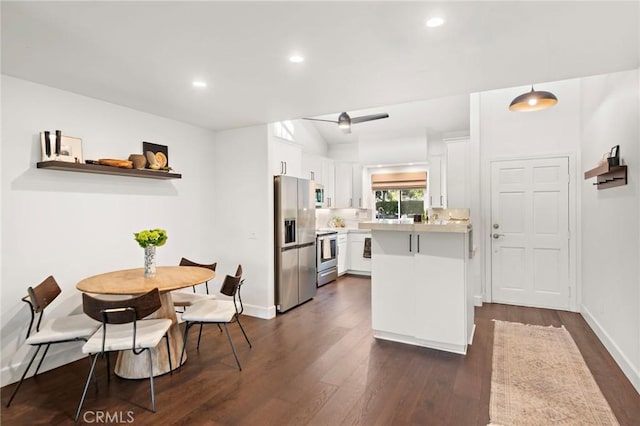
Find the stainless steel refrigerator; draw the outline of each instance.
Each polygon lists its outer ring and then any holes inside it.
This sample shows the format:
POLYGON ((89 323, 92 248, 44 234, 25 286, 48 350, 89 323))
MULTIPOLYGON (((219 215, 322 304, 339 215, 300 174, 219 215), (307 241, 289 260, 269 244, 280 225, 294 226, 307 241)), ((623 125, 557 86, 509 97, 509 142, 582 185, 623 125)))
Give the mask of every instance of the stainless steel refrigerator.
POLYGON ((316 247, 315 224, 315 187, 312 181, 286 176, 274 176, 275 224, 275 287, 276 307, 279 312, 284 312, 314 297, 317 291, 316 282, 316 247))

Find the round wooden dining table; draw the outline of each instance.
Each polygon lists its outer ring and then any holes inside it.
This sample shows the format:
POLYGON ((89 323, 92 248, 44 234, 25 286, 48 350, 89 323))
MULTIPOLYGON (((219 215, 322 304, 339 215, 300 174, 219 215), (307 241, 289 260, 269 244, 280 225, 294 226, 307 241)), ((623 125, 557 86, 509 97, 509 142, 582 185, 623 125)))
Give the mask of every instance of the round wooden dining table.
MULTIPOLYGON (((139 268, 110 272, 88 277, 77 283, 76 287, 79 291, 101 295, 134 295, 143 294, 154 289, 158 288, 162 305, 159 309, 148 318, 166 318, 171 319, 173 324, 169 330, 169 344, 173 369, 177 369, 182 349, 183 339, 179 326, 171 294, 172 290, 188 287, 208 281, 215 277, 215 272, 207 268, 188 266, 162 266, 157 268, 156 277, 144 278, 144 268, 139 268)), ((131 351, 119 351, 115 372, 119 377, 133 379, 141 379, 148 378, 149 371, 148 356, 137 356, 131 351)), ((152 352, 152 359, 154 376, 162 375, 170 371, 166 347, 165 345, 159 345, 152 352)), ((186 353, 183 357, 183 364, 186 360, 186 353)))

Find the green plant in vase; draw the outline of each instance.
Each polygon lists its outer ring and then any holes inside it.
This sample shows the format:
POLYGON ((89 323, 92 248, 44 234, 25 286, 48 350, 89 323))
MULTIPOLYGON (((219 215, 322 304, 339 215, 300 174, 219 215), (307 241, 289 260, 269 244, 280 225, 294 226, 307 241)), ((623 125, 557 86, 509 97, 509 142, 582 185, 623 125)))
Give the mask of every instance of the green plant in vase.
POLYGON ((145 251, 145 258, 144 273, 145 277, 152 277, 156 275, 155 254, 155 248, 164 245, 168 239, 166 231, 163 229, 153 229, 149 230, 143 230, 137 233, 134 233, 134 237, 137 242, 145 251))

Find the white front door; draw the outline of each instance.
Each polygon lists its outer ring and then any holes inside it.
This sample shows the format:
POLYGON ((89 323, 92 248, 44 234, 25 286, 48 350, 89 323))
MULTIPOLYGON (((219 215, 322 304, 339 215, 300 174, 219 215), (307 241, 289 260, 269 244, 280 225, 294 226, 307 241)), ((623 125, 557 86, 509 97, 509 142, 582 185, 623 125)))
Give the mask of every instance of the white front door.
POLYGON ((568 157, 559 158, 494 161, 491 166, 491 256, 492 302, 570 310, 569 251, 569 192, 568 157))

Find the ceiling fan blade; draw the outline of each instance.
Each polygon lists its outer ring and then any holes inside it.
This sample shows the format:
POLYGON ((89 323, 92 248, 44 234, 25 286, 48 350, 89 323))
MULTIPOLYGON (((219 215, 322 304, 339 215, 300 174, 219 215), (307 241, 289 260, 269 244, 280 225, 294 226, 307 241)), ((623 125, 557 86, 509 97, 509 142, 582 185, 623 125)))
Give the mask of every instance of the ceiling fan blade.
POLYGON ((337 124, 339 122, 334 120, 329 120, 313 118, 301 118, 304 120, 316 121, 327 122, 333 123, 337 124))
POLYGON ((378 113, 380 114, 366 115, 368 116, 355 117, 351 118, 351 123, 354 124, 369 121, 387 118, 390 116, 386 113, 378 113))

